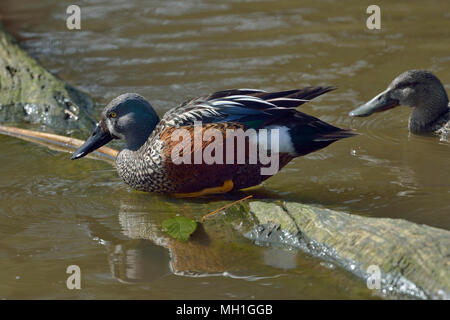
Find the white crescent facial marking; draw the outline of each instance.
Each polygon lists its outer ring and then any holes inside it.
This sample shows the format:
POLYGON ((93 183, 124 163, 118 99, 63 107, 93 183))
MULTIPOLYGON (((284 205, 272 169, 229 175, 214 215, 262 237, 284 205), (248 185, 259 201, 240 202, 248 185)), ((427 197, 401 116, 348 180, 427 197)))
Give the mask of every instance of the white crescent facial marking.
POLYGON ((122 139, 124 139, 124 136, 116 131, 115 130, 111 122, 110 123, 110 119, 107 118, 106 121, 107 126, 110 133, 113 135, 122 139))

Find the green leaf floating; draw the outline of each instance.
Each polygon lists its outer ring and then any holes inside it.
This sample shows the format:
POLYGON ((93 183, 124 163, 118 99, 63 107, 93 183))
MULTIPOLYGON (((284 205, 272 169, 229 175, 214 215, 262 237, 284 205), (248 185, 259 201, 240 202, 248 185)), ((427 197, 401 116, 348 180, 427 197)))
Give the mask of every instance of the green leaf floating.
POLYGON ((162 226, 164 230, 172 237, 180 241, 187 242, 191 234, 195 231, 197 227, 197 223, 193 220, 182 216, 178 216, 176 217, 167 219, 163 221, 162 226))

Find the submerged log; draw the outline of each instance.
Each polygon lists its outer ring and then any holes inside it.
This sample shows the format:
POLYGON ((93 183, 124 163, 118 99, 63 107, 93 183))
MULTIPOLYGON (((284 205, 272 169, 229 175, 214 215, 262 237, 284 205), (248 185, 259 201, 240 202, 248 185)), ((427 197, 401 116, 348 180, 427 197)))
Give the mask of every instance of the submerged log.
POLYGON ((78 129, 87 132, 91 130, 95 122, 89 115, 87 111, 93 107, 92 100, 86 95, 50 73, 25 51, 20 46, 11 34, 10 35, 0 22, 0 122, 19 122, 40 123, 58 131, 78 129))
MULTIPOLYGON (((245 241, 250 241, 261 246, 271 246, 283 249, 299 249, 332 265, 344 269, 365 282, 375 279, 374 269, 379 271, 379 288, 375 280, 366 290, 385 298, 450 299, 449 257, 450 253, 450 231, 417 224, 400 219, 378 218, 364 217, 310 205, 288 202, 274 202, 250 201, 229 208, 206 219, 188 243, 178 242, 162 232, 157 222, 144 211, 140 213, 126 205, 120 211, 119 218, 123 233, 133 239, 146 239, 166 248, 170 251, 172 270, 178 274, 201 273, 220 273, 240 267, 229 262, 252 253, 245 249, 245 241)), ((164 209, 169 213, 179 212, 180 208, 168 208, 164 209)), ((191 217, 200 220, 202 212, 191 217)), ((184 211, 191 211, 186 203, 184 211)))
MULTIPOLYGON (((374 269, 380 272, 380 287, 378 291, 382 296, 411 297, 425 299, 450 299, 450 231, 413 223, 402 219, 378 218, 365 217, 313 206, 290 202, 271 202, 251 201, 247 210, 248 215, 245 220, 252 222, 253 226, 244 235, 258 244, 267 244, 297 248, 341 267, 367 282, 374 280, 374 269)), ((376 283, 371 282, 373 289, 376 283)))

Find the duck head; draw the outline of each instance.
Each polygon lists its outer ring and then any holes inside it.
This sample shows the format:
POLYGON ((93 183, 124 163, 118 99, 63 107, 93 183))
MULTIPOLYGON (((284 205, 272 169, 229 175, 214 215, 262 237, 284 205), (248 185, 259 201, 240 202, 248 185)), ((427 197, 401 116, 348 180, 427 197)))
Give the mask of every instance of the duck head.
POLYGON ((134 93, 128 93, 119 96, 111 101, 105 108, 102 113, 101 119, 91 135, 80 148, 75 151, 71 158, 73 160, 81 158, 94 151, 114 139, 123 139, 125 142, 125 148, 134 151, 138 150, 145 142, 159 121, 159 117, 146 99, 139 95, 134 93))
POLYGON ((376 112, 384 111, 400 105, 408 106, 413 108, 413 112, 411 115, 409 125, 410 131, 415 132, 425 131, 425 127, 431 123, 444 113, 448 111, 448 98, 445 90, 441 82, 432 72, 424 70, 410 70, 401 74, 392 81, 388 88, 366 103, 350 112, 348 116, 357 117, 363 117, 368 116, 376 112))

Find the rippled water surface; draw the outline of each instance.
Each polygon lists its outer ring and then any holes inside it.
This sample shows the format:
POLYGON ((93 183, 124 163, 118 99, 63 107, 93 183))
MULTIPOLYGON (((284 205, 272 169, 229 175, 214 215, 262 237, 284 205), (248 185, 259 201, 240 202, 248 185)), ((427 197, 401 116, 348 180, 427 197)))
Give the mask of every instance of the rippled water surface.
MULTIPOLYGON (((0 5, 1 19, 27 50, 52 72, 91 95, 97 104, 95 117, 110 99, 124 92, 137 92, 147 97, 160 115, 189 98, 218 90, 240 87, 283 90, 312 85, 337 85, 339 89, 302 106, 301 110, 336 125, 355 129, 361 135, 334 144, 323 150, 295 160, 278 174, 265 182, 258 196, 311 203, 366 216, 400 218, 450 230, 450 182, 448 164, 450 144, 437 138, 410 135, 407 130, 408 108, 402 107, 365 118, 350 119, 347 112, 384 89, 395 76, 408 69, 422 68, 434 71, 450 91, 450 1, 382 1, 382 31, 370 31, 365 28, 366 10, 371 1, 217 1, 195 0, 126 1, 87 0, 78 2, 82 9, 82 31, 68 31, 65 27, 65 10, 72 1, 3 0, 0 5)), ((200 238, 187 245, 172 243, 158 230, 162 220, 174 213, 197 217, 224 204, 225 198, 188 202, 132 191, 121 182, 112 166, 95 160, 68 161, 68 155, 13 138, 0 136, 0 239, 0 298, 372 298, 372 294, 361 281, 343 271, 302 253, 254 246, 243 242, 238 245, 216 241, 206 247, 200 238), (65 267, 78 264, 83 272, 82 291, 67 291, 65 267)))

